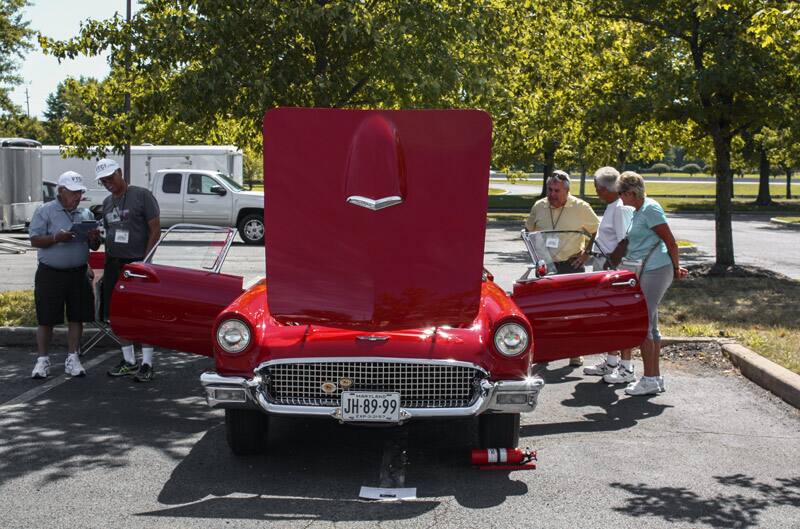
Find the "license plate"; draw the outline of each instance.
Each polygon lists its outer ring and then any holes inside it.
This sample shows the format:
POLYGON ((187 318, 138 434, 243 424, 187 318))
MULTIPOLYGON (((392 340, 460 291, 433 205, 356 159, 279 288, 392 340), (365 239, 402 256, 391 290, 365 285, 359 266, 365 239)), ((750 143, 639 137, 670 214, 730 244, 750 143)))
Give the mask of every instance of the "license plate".
POLYGON ((343 392, 341 399, 342 420, 357 422, 399 422, 400 400, 400 393, 349 392, 343 392))

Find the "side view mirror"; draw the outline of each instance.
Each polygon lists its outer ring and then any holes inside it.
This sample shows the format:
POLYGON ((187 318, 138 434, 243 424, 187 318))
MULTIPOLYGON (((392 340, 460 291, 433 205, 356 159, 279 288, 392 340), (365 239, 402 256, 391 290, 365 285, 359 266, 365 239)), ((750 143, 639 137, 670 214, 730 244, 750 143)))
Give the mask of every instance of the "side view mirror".
POLYGON ((220 185, 214 185, 210 187, 210 192, 214 194, 216 194, 220 196, 224 196, 227 194, 227 190, 223 187, 220 185))
POLYGON ((547 263, 543 260, 539 260, 537 263, 536 270, 536 277, 542 277, 546 276, 548 271, 547 267, 547 263))
POLYGON ((102 220, 103 216, 103 207, 101 204, 97 204, 92 206, 89 208, 90 211, 93 215, 96 220, 102 220))

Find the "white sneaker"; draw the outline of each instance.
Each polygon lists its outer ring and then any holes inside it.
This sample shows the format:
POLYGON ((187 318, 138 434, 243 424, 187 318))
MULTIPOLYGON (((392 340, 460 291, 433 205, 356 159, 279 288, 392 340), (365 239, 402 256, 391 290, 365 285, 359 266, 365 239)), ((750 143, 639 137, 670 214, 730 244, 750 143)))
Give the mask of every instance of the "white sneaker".
POLYGON ((624 389, 626 394, 634 396, 657 394, 661 392, 661 388, 657 377, 647 377, 643 376, 636 382, 632 383, 624 389))
POLYGON ((587 375, 593 375, 602 376, 613 373, 617 369, 618 364, 611 365, 607 363, 606 358, 598 363, 592 366, 588 366, 583 368, 583 373, 587 375))
POLYGON ((77 353, 72 353, 67 356, 65 363, 65 373, 69 375, 74 377, 78 377, 85 376, 86 373, 80 361, 77 353))
POLYGON ((659 392, 664 393, 666 390, 664 378, 663 376, 658 376, 657 379, 659 387, 659 392))
POLYGON ((36 379, 41 379, 49 377, 50 363, 49 357, 38 357, 36 363, 32 372, 31 378, 36 379))
POLYGON ((609 384, 616 384, 629 383, 635 381, 635 372, 632 365, 630 370, 624 367, 620 363, 612 373, 604 375, 603 380, 609 384))

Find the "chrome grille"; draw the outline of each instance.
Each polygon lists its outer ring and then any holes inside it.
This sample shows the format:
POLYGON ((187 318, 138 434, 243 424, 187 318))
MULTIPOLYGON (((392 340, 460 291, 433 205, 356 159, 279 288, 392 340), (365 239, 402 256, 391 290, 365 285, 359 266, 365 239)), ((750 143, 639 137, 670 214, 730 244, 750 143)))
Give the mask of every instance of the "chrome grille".
POLYGON ((335 407, 340 405, 342 391, 399 392, 402 408, 457 408, 470 406, 476 399, 479 382, 485 375, 482 370, 467 365, 447 363, 418 363, 371 361, 336 361, 330 362, 277 363, 260 368, 258 372, 265 381, 263 386, 270 401, 276 404, 306 406, 324 406, 335 407), (353 384, 345 389, 341 383, 343 379, 350 380, 353 384), (331 393, 327 393, 321 388, 327 383, 329 392, 335 386, 331 393))

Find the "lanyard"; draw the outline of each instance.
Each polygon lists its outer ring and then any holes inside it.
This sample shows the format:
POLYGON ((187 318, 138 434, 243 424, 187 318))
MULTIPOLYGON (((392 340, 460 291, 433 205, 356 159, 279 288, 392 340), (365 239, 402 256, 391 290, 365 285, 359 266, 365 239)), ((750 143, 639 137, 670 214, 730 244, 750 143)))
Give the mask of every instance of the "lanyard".
POLYGON ((553 215, 553 210, 552 208, 548 208, 551 220, 552 229, 555 230, 558 223, 559 222, 564 210, 565 206, 562 206, 559 213, 557 218, 556 218, 554 222, 553 215))
POLYGON ((119 203, 114 203, 114 208, 116 208, 118 212, 120 220, 121 222, 123 219, 123 213, 125 204, 127 197, 127 190, 126 190, 121 199, 119 203))

